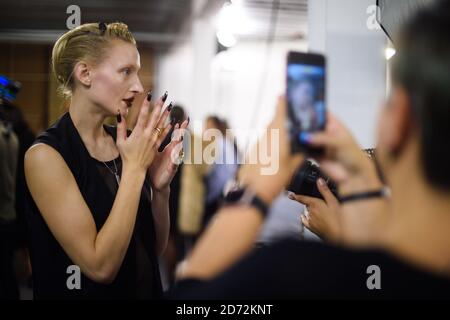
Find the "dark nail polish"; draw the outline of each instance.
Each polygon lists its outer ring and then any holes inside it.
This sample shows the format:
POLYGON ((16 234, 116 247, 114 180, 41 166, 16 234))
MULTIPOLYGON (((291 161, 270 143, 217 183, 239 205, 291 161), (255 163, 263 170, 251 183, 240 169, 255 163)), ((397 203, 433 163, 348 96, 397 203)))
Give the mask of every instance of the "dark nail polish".
POLYGON ((116 118, 117 116, 117 122, 120 123, 121 123, 121 119, 122 121, 120 111, 118 111, 116 118))
POLYGON ((187 123, 189 124, 190 121, 190 117, 187 118, 187 123))
POLYGON ((300 143, 301 142, 305 144, 309 144, 311 137, 311 135, 309 133, 305 132, 301 132, 299 136, 300 143))
POLYGON ((152 96, 152 92, 150 90, 147 94, 147 98, 146 96, 147 100, 147 101, 151 101, 152 96))
POLYGON ((173 106, 172 102, 171 101, 167 108, 167 112, 168 110, 170 112, 173 106))
POLYGON ((168 92, 166 91, 162 97, 162 101, 165 102, 168 96, 168 92))

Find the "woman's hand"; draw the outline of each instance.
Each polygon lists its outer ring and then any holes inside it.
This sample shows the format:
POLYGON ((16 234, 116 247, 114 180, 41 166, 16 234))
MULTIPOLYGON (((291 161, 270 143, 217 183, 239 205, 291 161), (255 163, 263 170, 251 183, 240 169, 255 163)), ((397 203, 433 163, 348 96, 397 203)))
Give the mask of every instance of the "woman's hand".
POLYGON ((301 216, 302 224, 321 238, 332 241, 339 241, 341 235, 340 216, 339 217, 340 206, 338 200, 330 190, 325 182, 321 177, 317 181, 317 187, 324 199, 323 199, 290 193, 289 198, 305 205, 305 211, 301 216))
POLYGON ((176 123, 171 141, 164 149, 162 152, 157 152, 157 153, 153 162, 149 169, 149 174, 153 189, 158 192, 168 188, 176 172, 183 154, 183 147, 182 143, 185 131, 190 121, 186 120, 180 125, 176 123))
POLYGON ((130 170, 136 170, 146 172, 152 163, 157 153, 157 150, 170 129, 170 124, 164 128, 161 127, 167 117, 167 112, 160 114, 164 102, 160 98, 155 104, 154 109, 148 120, 149 109, 150 105, 148 99, 144 99, 138 118, 136 125, 130 136, 127 137, 127 130, 126 119, 118 112, 117 139, 116 143, 123 162, 123 171, 130 170))

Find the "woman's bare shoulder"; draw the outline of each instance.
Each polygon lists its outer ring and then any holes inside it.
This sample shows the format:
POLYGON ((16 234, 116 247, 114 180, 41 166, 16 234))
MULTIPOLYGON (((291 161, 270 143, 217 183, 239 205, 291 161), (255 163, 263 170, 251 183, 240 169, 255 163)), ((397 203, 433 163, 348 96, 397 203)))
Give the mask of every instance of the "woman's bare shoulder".
POLYGON ((52 161, 56 161, 60 160, 64 161, 62 157, 58 151, 56 149, 49 145, 44 143, 38 143, 33 145, 26 151, 25 156, 25 161, 31 162, 52 161))
POLYGON ((26 151, 24 160, 25 162, 25 172, 27 176, 34 174, 40 175, 44 172, 49 173, 53 172, 52 176, 55 176, 56 172, 58 177, 63 178, 63 176, 70 173, 70 171, 65 161, 60 153, 56 149, 49 145, 44 143, 37 143, 32 146, 26 151))

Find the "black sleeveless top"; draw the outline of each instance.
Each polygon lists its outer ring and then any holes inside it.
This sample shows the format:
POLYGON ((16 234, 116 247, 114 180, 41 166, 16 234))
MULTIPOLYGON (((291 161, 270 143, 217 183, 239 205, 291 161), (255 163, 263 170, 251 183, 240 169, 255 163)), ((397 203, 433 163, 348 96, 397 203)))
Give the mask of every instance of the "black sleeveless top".
MULTIPOLYGON (((68 280, 74 273, 70 266, 74 264, 54 237, 46 224, 35 203, 28 189, 27 191, 27 214, 30 230, 30 238, 31 260, 33 276, 34 299, 157 299, 162 297, 162 288, 155 245, 156 240, 153 217, 151 210, 151 192, 149 179, 146 178, 143 186, 133 235, 120 269, 114 281, 107 285, 94 282, 81 273, 80 290, 67 285, 68 280)), ((116 166, 120 176, 121 170, 121 162, 119 157, 113 161, 105 162, 99 161, 91 157, 73 123, 69 113, 65 113, 56 123, 36 138, 34 144, 44 143, 52 147, 61 154, 76 180, 79 189, 92 214, 97 230, 101 229, 109 215, 117 192, 118 187, 114 174, 116 166)), ((116 128, 104 125, 104 129, 116 140, 116 128)))

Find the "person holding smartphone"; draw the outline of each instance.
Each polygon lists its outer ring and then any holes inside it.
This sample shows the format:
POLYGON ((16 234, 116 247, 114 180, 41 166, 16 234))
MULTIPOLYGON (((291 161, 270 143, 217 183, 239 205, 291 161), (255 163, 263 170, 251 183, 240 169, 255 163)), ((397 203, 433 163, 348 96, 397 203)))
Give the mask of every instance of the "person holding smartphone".
POLYGON ((245 164, 239 172, 243 188, 226 197, 228 204, 220 210, 214 222, 199 241, 189 258, 179 270, 180 283, 174 293, 174 298, 205 299, 223 299, 370 298, 374 299, 389 298, 450 298, 450 165, 450 152, 447 147, 450 130, 447 121, 450 117, 450 32, 449 1, 442 1, 417 13, 403 28, 392 68, 393 90, 380 118, 377 151, 377 159, 393 195, 389 197, 366 155, 360 150, 353 148, 343 136, 343 132, 329 121, 325 131, 302 135, 303 143, 324 150, 321 169, 338 183, 341 213, 349 218, 385 211, 390 215, 386 230, 369 246, 356 249, 339 247, 330 244, 295 241, 283 241, 270 247, 258 249, 249 254, 269 206, 275 197, 288 182, 293 168, 302 161, 302 154, 291 152, 289 136, 285 133, 286 111, 284 100, 280 102, 276 118, 269 128, 280 129, 280 170, 273 176, 260 175, 261 164, 245 164))

